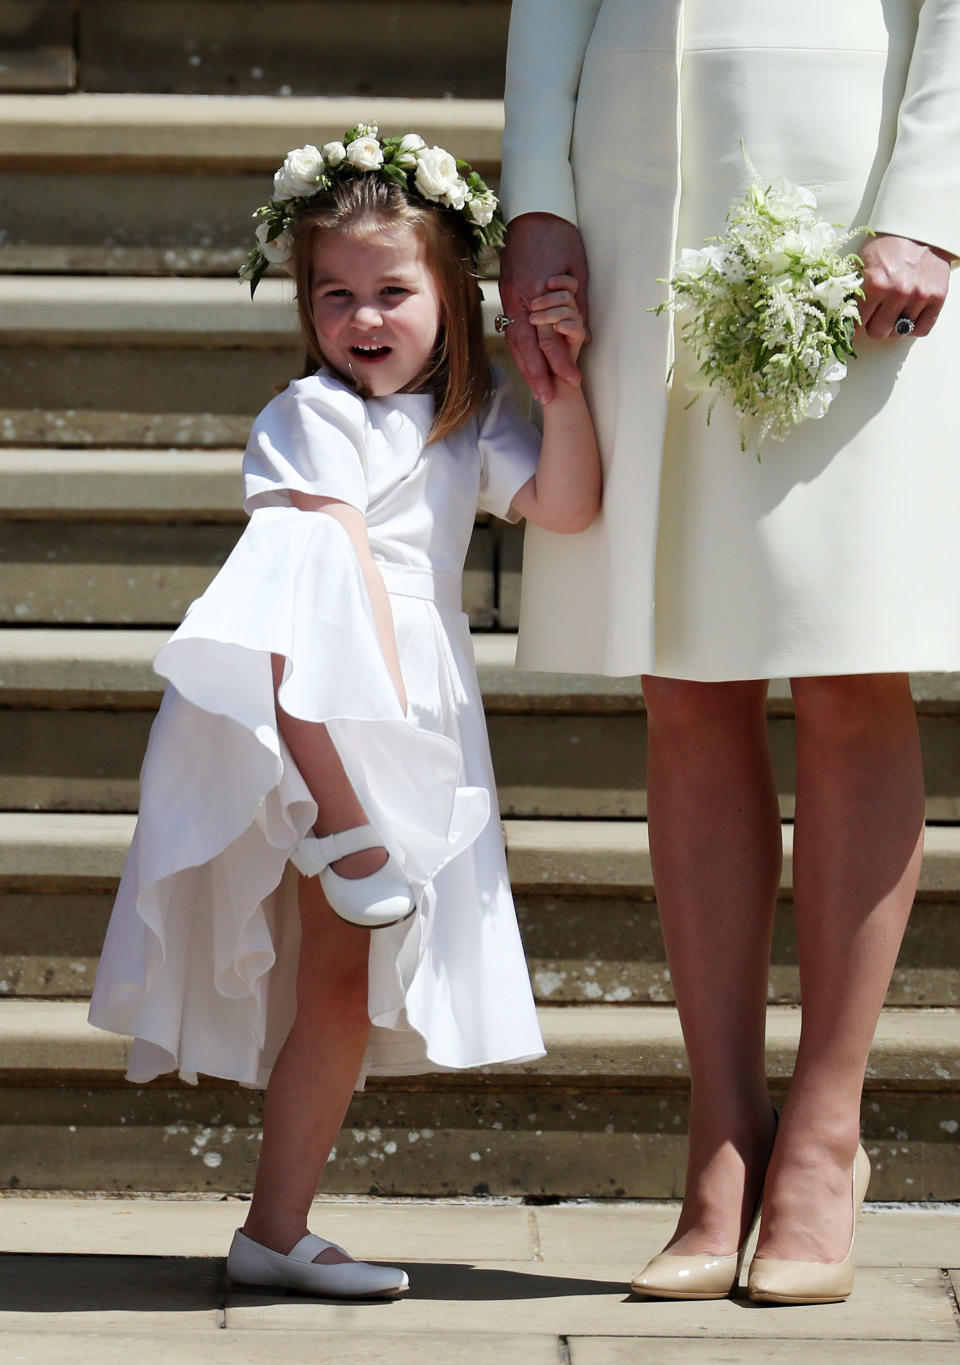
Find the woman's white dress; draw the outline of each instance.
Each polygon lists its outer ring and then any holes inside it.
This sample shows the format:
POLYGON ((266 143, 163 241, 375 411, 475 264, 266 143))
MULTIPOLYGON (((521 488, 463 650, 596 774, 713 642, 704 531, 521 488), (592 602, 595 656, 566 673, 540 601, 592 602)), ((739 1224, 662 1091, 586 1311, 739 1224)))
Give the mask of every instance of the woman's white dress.
POLYGON ((415 916, 370 935, 369 1012, 373 1027, 362 1074, 412 1073, 527 1059, 543 1051, 511 896, 480 694, 467 622, 460 605, 461 574, 477 506, 502 517, 536 466, 540 438, 512 404, 501 375, 485 411, 446 441, 426 444, 434 409, 431 396, 415 394, 363 401, 337 380, 322 373, 291 383, 257 418, 244 459, 244 503, 251 519, 227 563, 156 658, 155 669, 169 681, 142 765, 140 817, 107 933, 89 1015, 93 1025, 134 1037, 128 1078, 141 1082, 176 1068, 190 1082, 201 1072, 263 1087, 294 1017, 299 930, 296 875, 287 857, 316 819, 316 806, 277 730, 270 655, 286 658, 279 700, 290 715, 326 724, 367 815, 417 891, 415 916), (335 518, 291 506, 292 490, 342 500, 365 513, 371 548, 389 593, 409 708, 403 715, 381 653, 360 566, 346 532, 335 518))
POLYGON ((631 674, 643 671, 702 680, 960 668, 960 578, 956 563, 960 460, 953 397, 960 360, 960 276, 930 337, 856 344, 858 353, 828 415, 765 447, 761 464, 741 452, 732 408, 719 402, 707 428, 703 399, 687 411, 690 358, 681 351, 672 385, 667 382, 673 353, 670 319, 652 315, 679 249, 723 231, 727 207, 748 185, 740 140, 767 181, 781 175, 814 189, 825 219, 916 239, 960 255, 960 0, 807 0, 800 4, 747 0, 513 0, 503 190, 510 215, 540 210, 579 221, 588 256, 592 345, 584 354, 586 382, 606 468, 603 516, 582 536, 559 538, 531 527, 527 532, 519 658, 526 667, 631 674))

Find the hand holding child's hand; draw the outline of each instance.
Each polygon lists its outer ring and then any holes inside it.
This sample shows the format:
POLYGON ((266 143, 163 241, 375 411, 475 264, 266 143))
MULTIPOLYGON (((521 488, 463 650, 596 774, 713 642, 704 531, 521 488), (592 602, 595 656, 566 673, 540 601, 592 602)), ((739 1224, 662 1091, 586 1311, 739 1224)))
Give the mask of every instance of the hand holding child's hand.
MULTIPOLYGON (((587 328, 576 302, 578 281, 571 275, 558 275, 547 279, 548 292, 534 298, 530 306, 529 321, 536 328, 550 328, 566 340, 571 360, 575 362, 583 346, 589 339, 587 328)), ((577 385, 579 377, 575 380, 570 378, 566 382, 577 385)))

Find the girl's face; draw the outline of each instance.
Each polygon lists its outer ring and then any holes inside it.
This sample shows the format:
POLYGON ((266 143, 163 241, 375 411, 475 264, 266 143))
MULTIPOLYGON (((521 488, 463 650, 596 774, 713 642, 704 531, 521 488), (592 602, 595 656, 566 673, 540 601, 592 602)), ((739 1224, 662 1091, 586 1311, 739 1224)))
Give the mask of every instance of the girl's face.
POLYGON ((422 257, 420 244, 412 229, 397 224, 367 238, 342 230, 317 233, 312 254, 312 311, 317 342, 324 359, 335 369, 360 381, 369 393, 377 397, 415 388, 427 369, 437 340, 441 310, 436 284, 422 257))

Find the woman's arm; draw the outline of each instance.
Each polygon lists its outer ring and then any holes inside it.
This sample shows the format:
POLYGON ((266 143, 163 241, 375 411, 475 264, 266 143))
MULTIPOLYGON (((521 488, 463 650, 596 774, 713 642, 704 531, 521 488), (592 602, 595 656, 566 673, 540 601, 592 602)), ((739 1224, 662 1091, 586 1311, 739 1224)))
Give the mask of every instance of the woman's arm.
POLYGON ((407 702, 397 646, 393 617, 388 595, 381 575, 371 554, 364 516, 358 509, 346 503, 329 498, 304 494, 293 491, 290 496, 293 506, 306 511, 320 511, 339 521, 348 534, 358 559, 370 600, 379 641, 386 665, 402 708, 406 712, 407 702))
MULTIPOLYGON (((545 529, 562 534, 584 531, 594 520, 599 510, 602 487, 601 467, 594 429, 580 383, 557 379, 554 398, 544 410, 543 438, 536 473, 515 495, 510 509, 513 516, 522 516, 545 529)), ((548 292, 533 300, 529 322, 539 331, 552 331, 574 362, 585 339, 585 326, 576 303, 577 280, 569 275, 548 279, 548 292)))
POLYGON ((960 0, 921 0, 914 49, 899 113, 895 145, 868 221, 878 234, 863 246, 865 298, 860 310, 862 327, 874 340, 891 337, 898 316, 907 316, 916 323, 915 337, 926 336, 934 325, 947 295, 951 261, 960 254, 960 0))
POLYGON ((576 203, 570 160, 570 146, 583 58, 603 0, 512 0, 505 82, 505 121, 501 191, 508 219, 529 213, 547 213, 576 222, 576 203))
POLYGON ((904 94, 900 106, 895 144, 872 210, 866 220, 876 232, 932 245, 954 257, 960 256, 960 0, 922 0, 919 11, 918 26, 904 94))
POLYGON ((538 401, 545 406, 554 396, 553 376, 579 381, 579 374, 566 348, 550 329, 539 335, 526 319, 534 299, 546 291, 549 276, 572 275, 577 279, 581 309, 586 319, 587 264, 576 225, 576 204, 570 160, 570 146, 583 57, 603 0, 513 0, 507 60, 501 193, 510 224, 501 265, 500 291, 505 314, 514 321, 506 333, 511 355, 538 401))

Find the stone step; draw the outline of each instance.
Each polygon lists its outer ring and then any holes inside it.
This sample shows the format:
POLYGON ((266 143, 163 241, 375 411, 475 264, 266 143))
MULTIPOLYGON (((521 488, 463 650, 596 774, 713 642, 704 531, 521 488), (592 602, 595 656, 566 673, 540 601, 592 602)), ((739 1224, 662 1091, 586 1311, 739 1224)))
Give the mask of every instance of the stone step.
MULTIPOLYGON (((183 520, 176 512, 157 509, 155 517, 129 519, 117 505, 102 518, 81 507, 71 519, 40 519, 35 516, 0 521, 0 623, 27 626, 142 626, 177 625, 191 601, 200 595, 231 552, 242 531, 243 522, 236 513, 236 490, 230 514, 215 511, 210 520, 183 520)), ((463 575, 463 606, 475 628, 516 628, 522 533, 518 527, 484 518, 474 527, 463 575)), ((112 497, 119 502, 126 496, 120 486, 112 497)))
POLYGON ((77 59, 74 22, 75 5, 58 0, 4 0, 0 14, 0 92, 67 91, 75 87, 77 59))
POLYGON ((270 0, 270 22, 265 24, 262 8, 239 0, 48 0, 5 0, 0 38, 0 92, 66 91, 257 95, 371 95, 438 97, 500 97, 510 0, 361 0, 328 0, 319 12, 316 0, 270 0))
POLYGON ((456 98, 497 98, 501 97, 510 0, 460 0, 455 4, 424 0, 332 0, 318 7, 315 0, 271 0, 267 24, 262 8, 241 0, 123 0, 80 0, 77 19, 77 49, 82 89, 96 91, 299 96, 339 95, 456 98))
MULTIPOLYGON (((369 1082, 366 1091, 354 1099, 324 1183, 328 1192, 424 1195, 524 1193, 539 1197, 663 1197, 675 1194, 682 1182, 687 1070, 677 1018, 671 1009, 592 1005, 577 1009, 542 1008, 540 1014, 548 1055, 538 1062, 477 1072, 369 1082)), ((248 1187, 259 1147, 260 1095, 216 1080, 191 1089, 171 1079, 135 1089, 121 1082, 127 1044, 86 1025, 84 1004, 75 1002, 0 1001, 0 1078, 5 1100, 0 1128, 0 1182, 24 1190, 229 1190, 248 1187)), ((873 1199, 955 1199, 960 1193, 956 1138, 960 1074, 960 1016, 955 1010, 885 1011, 878 1028, 864 1091, 864 1137, 874 1165, 873 1199)), ((768 1013, 768 1072, 774 1094, 779 1096, 792 1068, 800 1012, 773 1008, 768 1013)))
MULTIPOLYGON (((270 195, 272 174, 290 147, 333 140, 358 121, 376 118, 386 132, 415 130, 475 165, 493 187, 497 185, 503 117, 500 99, 393 98, 379 94, 362 98, 128 94, 0 95, 0 215, 5 231, 0 246, 0 271, 112 273, 177 275, 234 274, 249 248, 251 210, 270 195)), ((442 4, 429 7, 450 16, 459 6, 442 4)), ((145 7, 124 2, 122 8, 131 15, 145 7)), ((303 46, 306 59, 313 64, 316 48, 303 46)), ((242 8, 250 14, 259 12, 243 0, 242 8)))
MULTIPOLYGON (((663 1003, 673 998, 657 921, 646 828, 642 822, 521 820, 504 820, 510 869, 531 976, 538 999, 548 1003, 663 1003)), ((0 996, 79 997, 89 995, 104 932, 134 823, 132 815, 0 813, 0 996)), ((934 826, 927 830, 927 849, 920 890, 888 996, 888 1004, 900 1007, 955 1006, 960 998, 960 830, 934 826)), ((799 998, 791 907, 791 827, 787 824, 785 869, 775 928, 769 999, 774 1003, 794 1003, 799 998)))
MULTIPOLYGON (((164 630, 0 630, 0 809, 134 811, 137 805, 139 768, 161 687, 149 664, 167 634, 164 630)), ((474 636, 502 810, 508 816, 633 818, 645 816, 646 721, 638 680, 520 673, 513 667, 515 636, 474 636)), ((955 675, 929 674, 914 679, 927 779, 927 816, 932 821, 960 821, 960 712, 955 675)), ((475 622, 515 620, 520 533, 499 524, 477 527, 468 566, 465 599, 475 622), (507 547, 516 548, 516 571, 503 563, 507 547)), ((57 523, 46 529, 55 559, 10 568, 8 589, 36 613, 44 587, 55 610, 65 614, 71 603, 84 602, 76 576, 79 543, 93 561, 114 527, 94 522, 76 524, 86 534, 70 540, 57 523)), ((184 592, 200 571, 162 561, 133 567, 129 556, 120 564, 84 562, 84 577, 117 612, 135 612, 141 620, 152 575, 162 578, 165 592, 184 592)), ((771 689, 768 730, 784 816, 793 815, 794 731, 789 690, 781 682, 771 689)), ((148 525, 127 528, 138 549, 156 548, 158 531, 148 525)), ((179 550, 186 543, 178 533, 172 544, 179 550)))
MULTIPOLYGON (((253 302, 236 280, 0 276, 0 446, 243 448, 252 418, 291 378, 303 372, 303 354, 297 340, 292 281, 264 279, 253 302)), ((506 351, 492 324, 500 305, 495 281, 483 281, 485 326, 492 358, 505 363, 506 351)))

